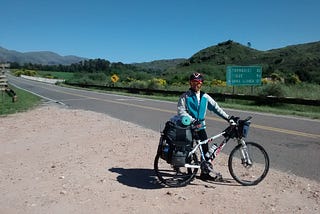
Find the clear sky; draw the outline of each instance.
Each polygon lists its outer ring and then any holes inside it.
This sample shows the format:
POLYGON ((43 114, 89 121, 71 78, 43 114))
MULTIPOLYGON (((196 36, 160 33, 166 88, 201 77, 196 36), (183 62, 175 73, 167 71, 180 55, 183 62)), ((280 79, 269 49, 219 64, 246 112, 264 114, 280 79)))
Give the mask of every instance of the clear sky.
POLYGON ((230 39, 245 45, 250 41, 252 49, 267 50, 297 44, 320 41, 320 0, 314 0, 160 0, 22 0, 0 0, 0 7, 0 47, 21 52, 38 51, 53 51, 60 55, 73 55, 95 59, 96 58, 104 59, 114 62, 132 63, 137 62, 146 62, 163 59, 188 58, 200 50, 230 39))

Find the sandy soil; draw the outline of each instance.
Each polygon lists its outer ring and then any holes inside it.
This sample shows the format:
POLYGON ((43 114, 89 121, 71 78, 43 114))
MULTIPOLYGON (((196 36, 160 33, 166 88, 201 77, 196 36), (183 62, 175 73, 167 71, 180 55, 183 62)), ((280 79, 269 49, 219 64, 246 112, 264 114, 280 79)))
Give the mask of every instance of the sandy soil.
MULTIPOLYGON (((59 107, 52 105, 45 105, 31 111, 8 116, 0 118, 0 213, 33 213, 167 213, 320 213, 320 183, 293 175, 277 171, 272 169, 264 181, 256 186, 248 187, 240 186, 234 181, 227 183, 209 183, 196 179, 192 184, 182 188, 168 188, 160 185, 154 175, 153 168, 153 161, 157 148, 159 133, 101 114, 88 111, 74 110, 59 107)), ((225 179, 232 179, 227 170, 226 160, 222 157, 216 163, 216 169, 222 173, 225 179)))

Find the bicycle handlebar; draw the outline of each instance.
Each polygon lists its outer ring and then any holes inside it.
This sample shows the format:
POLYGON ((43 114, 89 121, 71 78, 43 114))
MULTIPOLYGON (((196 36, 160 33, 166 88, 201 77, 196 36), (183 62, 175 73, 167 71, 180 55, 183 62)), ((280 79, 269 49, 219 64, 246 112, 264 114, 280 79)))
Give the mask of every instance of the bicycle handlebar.
MULTIPOLYGON (((239 121, 246 122, 250 120, 251 118, 252 120, 252 116, 248 116, 246 119, 242 120, 239 118, 241 117, 235 117, 235 120, 231 119, 229 122, 230 127, 231 126, 234 126, 239 125, 239 121)), ((202 127, 198 125, 200 124, 199 121, 197 121, 192 123, 191 124, 191 129, 196 130, 200 128, 202 127)))
MULTIPOLYGON (((239 117, 235 117, 235 119, 231 119, 229 122, 230 125, 233 126, 237 125, 240 120, 240 118, 239 117)), ((241 121, 246 122, 248 121, 253 118, 251 117, 253 116, 249 116, 245 119, 241 121)))

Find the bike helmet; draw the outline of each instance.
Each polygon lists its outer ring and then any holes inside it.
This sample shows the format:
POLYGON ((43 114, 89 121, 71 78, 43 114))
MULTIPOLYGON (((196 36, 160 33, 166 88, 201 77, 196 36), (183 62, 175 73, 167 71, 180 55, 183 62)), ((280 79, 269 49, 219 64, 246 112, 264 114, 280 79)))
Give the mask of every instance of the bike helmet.
POLYGON ((204 80, 204 78, 202 74, 200 73, 194 73, 190 75, 189 81, 196 81, 203 82, 204 80))

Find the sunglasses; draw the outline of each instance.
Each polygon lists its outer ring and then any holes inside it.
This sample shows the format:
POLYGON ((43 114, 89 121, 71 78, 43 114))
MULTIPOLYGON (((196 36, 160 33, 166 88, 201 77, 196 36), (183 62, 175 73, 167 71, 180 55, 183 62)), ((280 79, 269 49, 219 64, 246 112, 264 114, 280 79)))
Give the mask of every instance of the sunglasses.
POLYGON ((203 83, 203 81, 199 80, 192 80, 189 82, 194 83, 203 83))

